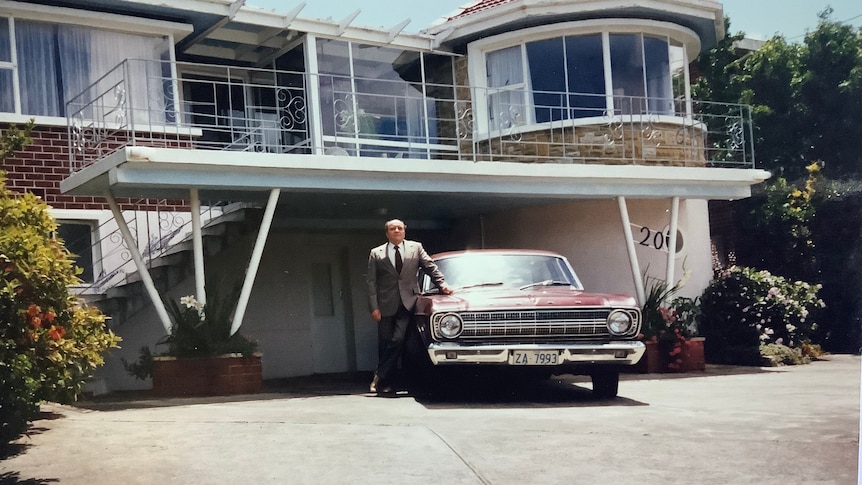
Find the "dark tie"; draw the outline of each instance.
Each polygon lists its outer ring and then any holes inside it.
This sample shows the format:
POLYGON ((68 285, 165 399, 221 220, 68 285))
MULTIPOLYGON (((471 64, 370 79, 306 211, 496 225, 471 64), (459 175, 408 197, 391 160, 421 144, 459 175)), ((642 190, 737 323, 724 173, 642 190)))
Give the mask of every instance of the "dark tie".
POLYGON ((395 245, 394 248, 394 253, 395 267, 396 271, 400 274, 401 270, 402 270, 403 264, 402 258, 399 250, 399 246, 395 245))

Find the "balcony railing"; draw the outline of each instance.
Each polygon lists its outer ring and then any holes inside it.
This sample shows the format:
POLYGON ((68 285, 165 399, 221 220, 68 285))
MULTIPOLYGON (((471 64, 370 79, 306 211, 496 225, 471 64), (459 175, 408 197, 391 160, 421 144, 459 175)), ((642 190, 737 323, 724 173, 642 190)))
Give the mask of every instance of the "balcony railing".
POLYGON ((576 93, 559 93, 355 78, 344 76, 181 63, 127 60, 107 73, 67 104, 71 171, 77 171, 127 146, 148 146, 202 150, 227 150, 262 153, 537 163, 589 163, 754 168, 750 107, 745 105, 576 93))

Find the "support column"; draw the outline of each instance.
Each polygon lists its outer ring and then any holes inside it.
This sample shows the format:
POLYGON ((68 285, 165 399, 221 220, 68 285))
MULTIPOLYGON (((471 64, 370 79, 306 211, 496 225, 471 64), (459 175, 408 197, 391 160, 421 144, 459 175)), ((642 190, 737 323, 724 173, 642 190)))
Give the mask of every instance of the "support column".
POLYGON ((618 196, 617 199, 623 226, 623 231, 625 238, 633 279, 636 291, 636 295, 640 306, 644 304, 646 299, 642 276, 638 261, 628 213, 626 201, 625 197, 618 196))
POLYGON ((170 333, 172 325, 163 301, 160 297, 146 265, 119 207, 109 190, 104 195, 107 201, 124 240, 135 263, 146 291, 152 302, 166 333, 170 333))
POLYGON ((679 204, 679 197, 673 197, 671 203, 669 230, 669 237, 667 245, 668 252, 667 263, 666 283, 668 288, 673 288, 675 285, 675 261, 677 245, 678 220, 679 204))
POLYGON ((274 213, 280 194, 280 189, 272 189, 268 201, 261 223, 259 231, 252 253, 241 292, 238 300, 237 307, 232 324, 230 334, 235 334, 241 326, 247 306, 251 291, 259 266, 266 240, 269 234, 274 213))
POLYGON ((199 192, 197 188, 190 188, 190 196, 193 251, 195 282, 195 292, 197 300, 202 304, 206 305, 205 273, 202 237, 201 221, 199 192))

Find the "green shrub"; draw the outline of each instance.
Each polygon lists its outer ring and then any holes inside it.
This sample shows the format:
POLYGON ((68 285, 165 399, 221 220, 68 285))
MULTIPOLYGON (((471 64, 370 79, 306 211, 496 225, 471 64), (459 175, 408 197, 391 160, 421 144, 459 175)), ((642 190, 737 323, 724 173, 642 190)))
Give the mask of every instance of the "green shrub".
MULTIPOLYGON (((80 393, 86 380, 97 366, 103 364, 102 352, 117 345, 119 338, 106 328, 104 316, 97 310, 83 306, 68 290, 69 285, 78 283, 78 269, 60 239, 55 237, 56 223, 50 215, 46 204, 32 194, 14 194, 5 187, 5 177, 0 171, 0 445, 7 443, 26 431, 29 422, 37 415, 40 402, 47 400, 65 403, 74 401, 80 393)), ((0 154, 7 154, 9 142, 4 138, 0 142, 0 154)))
POLYGON ((787 346, 773 343, 761 345, 759 351, 762 356, 774 365, 797 365, 810 363, 810 359, 806 356, 797 348, 791 348, 787 346))
POLYGON ((825 305, 817 296, 820 286, 798 281, 792 282, 768 272, 742 267, 732 267, 720 273, 701 296, 700 332, 706 339, 706 359, 715 363, 751 363, 747 357, 745 362, 737 362, 738 356, 746 354, 748 349, 758 350, 762 344, 778 344, 793 348, 797 347, 808 341, 811 335, 817 328, 813 314, 825 305))

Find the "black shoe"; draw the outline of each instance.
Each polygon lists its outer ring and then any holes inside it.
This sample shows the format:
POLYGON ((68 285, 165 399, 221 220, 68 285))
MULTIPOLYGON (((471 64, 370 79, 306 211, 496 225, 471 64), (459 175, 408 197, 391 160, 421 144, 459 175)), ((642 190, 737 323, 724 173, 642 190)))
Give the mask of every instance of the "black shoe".
POLYGON ((386 388, 379 389, 377 392, 377 396, 380 397, 396 397, 397 395, 396 391, 393 388, 389 387, 384 387, 386 388))

